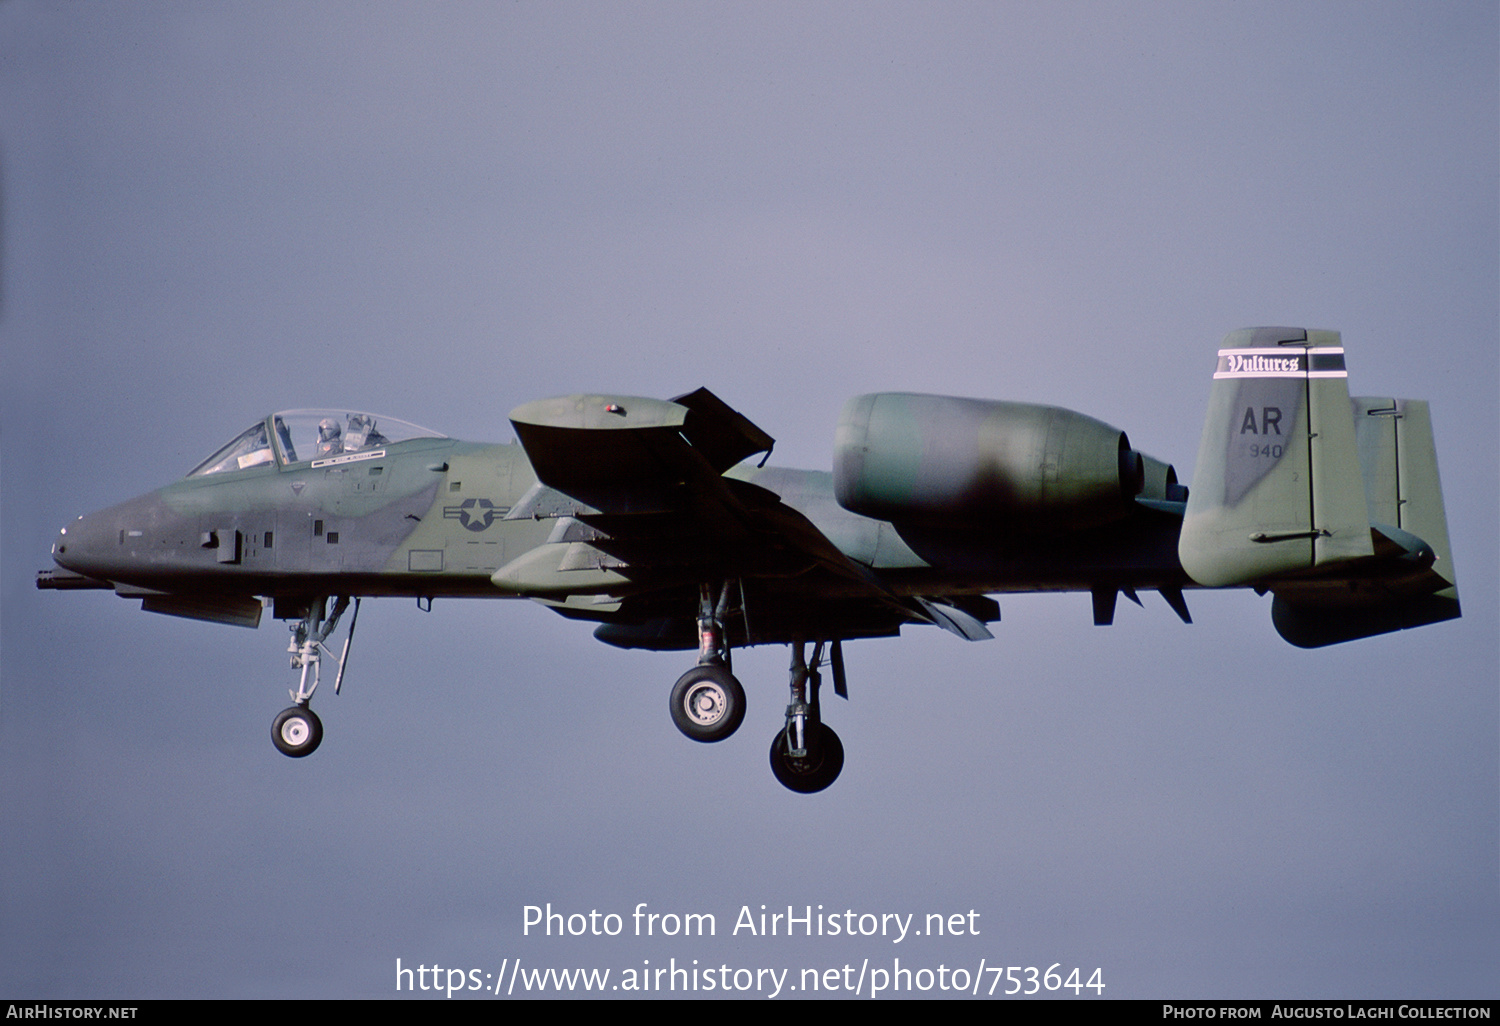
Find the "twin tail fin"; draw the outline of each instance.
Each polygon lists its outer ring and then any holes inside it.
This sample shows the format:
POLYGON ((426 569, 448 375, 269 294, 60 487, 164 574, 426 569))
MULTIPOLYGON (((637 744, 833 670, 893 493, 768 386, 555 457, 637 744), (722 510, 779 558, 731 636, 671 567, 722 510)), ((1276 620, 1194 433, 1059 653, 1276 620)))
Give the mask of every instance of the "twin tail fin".
POLYGON ((1274 593, 1273 622, 1284 639, 1302 647, 1314 647, 1455 618, 1460 615, 1428 404, 1424 401, 1349 396, 1343 346, 1338 332, 1295 328, 1251 328, 1229 333, 1221 346, 1179 543, 1179 558, 1188 575, 1205 587, 1251 586, 1274 593))

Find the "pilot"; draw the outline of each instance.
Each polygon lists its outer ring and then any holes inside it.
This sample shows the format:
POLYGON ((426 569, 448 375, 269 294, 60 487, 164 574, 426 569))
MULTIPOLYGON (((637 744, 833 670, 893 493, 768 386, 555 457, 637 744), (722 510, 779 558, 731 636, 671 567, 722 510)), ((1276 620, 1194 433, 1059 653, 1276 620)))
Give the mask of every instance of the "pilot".
POLYGON ((342 430, 336 418, 327 417, 320 420, 318 427, 318 438, 316 453, 318 458, 340 454, 342 450, 342 430))

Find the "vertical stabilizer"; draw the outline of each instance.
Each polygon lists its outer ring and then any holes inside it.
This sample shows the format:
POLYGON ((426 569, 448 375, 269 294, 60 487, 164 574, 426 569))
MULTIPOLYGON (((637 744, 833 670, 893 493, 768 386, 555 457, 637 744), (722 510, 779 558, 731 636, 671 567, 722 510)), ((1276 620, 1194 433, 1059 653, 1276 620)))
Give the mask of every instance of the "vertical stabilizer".
POLYGON ((1182 567, 1199 584, 1212 587, 1254 583, 1374 555, 1341 338, 1338 332, 1290 328, 1252 328, 1229 333, 1221 346, 1179 545, 1182 567))
MULTIPOLYGON (((1377 532, 1389 534, 1387 525, 1417 538, 1431 549, 1434 558, 1430 569, 1452 587, 1457 584, 1450 546, 1429 406, 1426 401, 1376 397, 1357 397, 1353 401, 1360 458, 1365 482, 1369 520, 1377 532)), ((1456 598, 1456 588, 1450 587, 1437 593, 1456 598)))
POLYGON ((1314 577, 1286 580, 1273 585, 1272 621, 1284 639, 1301 647, 1318 647, 1441 622, 1461 617, 1428 403, 1416 400, 1362 397, 1352 400, 1368 515, 1377 557, 1314 577))

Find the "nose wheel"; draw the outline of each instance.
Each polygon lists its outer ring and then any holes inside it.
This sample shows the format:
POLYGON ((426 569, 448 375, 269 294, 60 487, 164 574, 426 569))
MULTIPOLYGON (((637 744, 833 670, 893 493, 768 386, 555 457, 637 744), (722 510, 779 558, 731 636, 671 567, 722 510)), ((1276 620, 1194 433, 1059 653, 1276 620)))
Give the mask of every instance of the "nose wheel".
POLYGON ((299 758, 309 755, 317 749, 322 739, 323 729, 319 718, 307 705, 289 707, 277 715, 272 724, 272 739, 276 748, 288 757, 299 758))

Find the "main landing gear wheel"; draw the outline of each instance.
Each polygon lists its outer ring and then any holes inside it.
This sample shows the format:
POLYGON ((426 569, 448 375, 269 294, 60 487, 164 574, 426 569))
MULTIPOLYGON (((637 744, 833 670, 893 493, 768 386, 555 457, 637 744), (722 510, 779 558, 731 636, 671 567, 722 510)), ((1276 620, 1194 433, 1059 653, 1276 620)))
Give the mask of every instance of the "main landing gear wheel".
POLYGON ((815 793, 827 788, 838 778, 844 762, 844 751, 841 741, 832 729, 820 723, 809 723, 808 754, 803 757, 793 757, 788 754, 787 733, 785 729, 778 732, 770 748, 770 763, 773 774, 782 785, 798 793, 815 793))
POLYGON ((746 703, 744 690, 736 678, 722 666, 709 664, 695 667, 680 678, 672 690, 669 701, 670 712, 675 725, 687 738, 704 743, 721 741, 734 733, 743 720, 746 703))
POLYGON ((316 714, 308 706, 294 706, 284 710, 275 717, 272 727, 272 739, 277 749, 289 757, 296 758, 304 757, 315 751, 321 742, 323 731, 322 724, 316 714))

